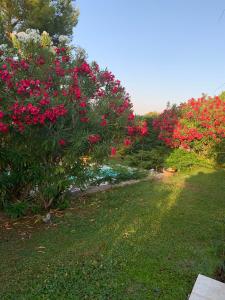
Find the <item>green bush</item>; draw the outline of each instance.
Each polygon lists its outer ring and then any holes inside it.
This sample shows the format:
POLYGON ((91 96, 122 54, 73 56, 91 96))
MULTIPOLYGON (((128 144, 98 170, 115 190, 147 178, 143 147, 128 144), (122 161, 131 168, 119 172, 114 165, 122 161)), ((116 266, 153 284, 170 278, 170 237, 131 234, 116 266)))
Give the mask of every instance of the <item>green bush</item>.
POLYGON ((186 150, 180 149, 174 149, 165 160, 164 165, 165 169, 170 167, 175 168, 178 170, 183 170, 191 168, 198 166, 199 167, 212 167, 212 161, 203 157, 202 157, 197 154, 193 152, 187 152, 186 150))
POLYGON ((16 202, 11 204, 10 204, 5 207, 5 210, 7 215, 12 218, 18 218, 23 216, 26 215, 26 214, 28 210, 28 203, 24 202, 16 202))
POLYGON ((165 159, 168 154, 168 149, 159 146, 149 150, 140 150, 129 155, 125 158, 130 166, 137 167, 145 169, 153 169, 158 170, 162 169, 164 162, 165 159))

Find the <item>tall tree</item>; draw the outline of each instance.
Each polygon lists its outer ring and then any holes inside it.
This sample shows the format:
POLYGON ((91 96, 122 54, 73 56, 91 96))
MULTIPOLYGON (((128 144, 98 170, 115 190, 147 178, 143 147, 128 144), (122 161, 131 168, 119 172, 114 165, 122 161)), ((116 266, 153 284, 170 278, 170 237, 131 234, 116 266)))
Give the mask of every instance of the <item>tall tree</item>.
POLYGON ((41 31, 39 32, 46 31, 53 37, 56 44, 59 36, 60 35, 65 35, 70 38, 72 34, 73 28, 77 23, 79 14, 78 8, 75 8, 75 1, 69 0, 0 0, 0 43, 4 42, 9 39, 9 34, 14 31, 22 31, 28 28, 33 28, 41 31))

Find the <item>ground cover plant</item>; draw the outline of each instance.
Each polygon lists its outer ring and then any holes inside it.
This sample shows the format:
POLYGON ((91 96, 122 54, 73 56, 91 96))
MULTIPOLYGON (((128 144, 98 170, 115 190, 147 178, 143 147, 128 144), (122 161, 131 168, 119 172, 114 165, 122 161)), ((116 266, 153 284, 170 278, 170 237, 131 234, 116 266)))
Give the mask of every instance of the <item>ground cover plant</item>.
POLYGON ((209 276, 214 277, 215 271, 223 261, 222 252, 224 240, 223 232, 224 228, 225 193, 224 186, 225 170, 201 169, 194 170, 181 172, 165 181, 148 181, 83 198, 76 202, 74 207, 66 211, 64 217, 53 219, 53 224, 49 228, 45 225, 38 225, 36 229, 30 219, 24 219, 22 226, 19 222, 11 222, 1 223, 0 254, 1 258, 0 279, 0 299, 7 299, 151 299, 182 300, 187 298, 199 273, 209 276))

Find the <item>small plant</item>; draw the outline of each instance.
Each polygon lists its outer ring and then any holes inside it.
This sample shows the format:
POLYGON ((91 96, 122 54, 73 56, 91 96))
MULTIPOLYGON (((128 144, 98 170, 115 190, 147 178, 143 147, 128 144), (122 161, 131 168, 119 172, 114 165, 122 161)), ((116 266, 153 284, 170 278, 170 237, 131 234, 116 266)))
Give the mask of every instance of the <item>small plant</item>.
POLYGON ((18 202, 10 204, 5 207, 5 210, 8 216, 12 218, 18 218, 23 216, 26 215, 28 208, 28 204, 25 202, 18 202))
POLYGON ((70 200, 67 194, 63 195, 62 196, 59 200, 58 198, 58 201, 53 205, 56 207, 60 210, 64 210, 70 206, 70 200))

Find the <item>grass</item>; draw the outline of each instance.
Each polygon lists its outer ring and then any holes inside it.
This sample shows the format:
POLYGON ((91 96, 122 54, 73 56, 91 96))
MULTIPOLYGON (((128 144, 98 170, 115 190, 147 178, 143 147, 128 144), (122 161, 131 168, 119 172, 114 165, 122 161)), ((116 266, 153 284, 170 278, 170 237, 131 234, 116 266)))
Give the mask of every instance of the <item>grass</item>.
POLYGON ((216 268, 222 261, 223 223, 225 212, 225 171, 201 169, 187 173, 181 173, 164 181, 148 181, 94 195, 75 201, 74 207, 66 211, 63 218, 55 218, 54 222, 56 226, 35 228, 31 235, 24 233, 15 229, 2 232, 2 238, 0 242, 0 299, 134 299, 149 299, 182 300, 187 298, 199 273, 212 277, 216 268))

